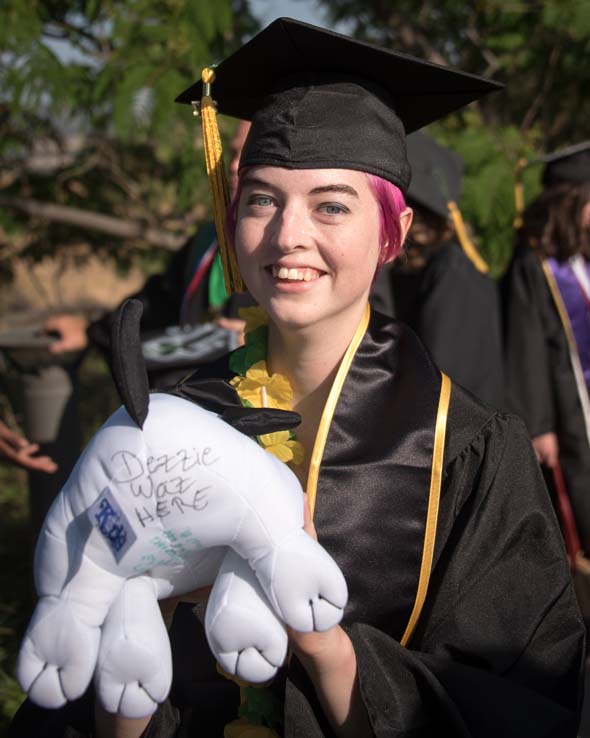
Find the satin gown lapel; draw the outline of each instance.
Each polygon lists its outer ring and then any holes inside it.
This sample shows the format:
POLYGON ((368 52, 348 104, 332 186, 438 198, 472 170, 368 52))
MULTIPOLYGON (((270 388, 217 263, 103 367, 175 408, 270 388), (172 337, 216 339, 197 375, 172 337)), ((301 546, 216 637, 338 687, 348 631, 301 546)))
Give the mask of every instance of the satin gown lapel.
POLYGON ((339 564, 347 580, 350 598, 344 621, 369 623, 399 640, 405 629, 415 600, 422 556, 429 493, 435 426, 441 381, 440 375, 414 334, 405 327, 374 313, 345 380, 332 421, 321 463, 314 520, 320 541, 339 564))

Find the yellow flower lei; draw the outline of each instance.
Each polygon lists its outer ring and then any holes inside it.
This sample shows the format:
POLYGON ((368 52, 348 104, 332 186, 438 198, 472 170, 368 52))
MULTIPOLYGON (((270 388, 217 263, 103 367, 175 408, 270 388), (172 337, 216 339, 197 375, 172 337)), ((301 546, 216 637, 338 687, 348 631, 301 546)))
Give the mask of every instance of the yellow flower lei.
MULTIPOLYGON (((266 355, 266 327, 268 323, 268 317, 261 308, 245 308, 239 314, 246 320, 245 335, 246 346, 238 351, 243 351, 243 374, 239 374, 230 381, 245 406, 254 407, 264 407, 287 410, 292 410, 293 393, 288 379, 279 373, 269 375, 265 359, 260 359, 249 365, 248 358, 259 356, 263 349, 266 355), (247 352, 251 349, 249 357, 247 352)), ((302 464, 304 457, 303 445, 296 440, 290 431, 280 431, 259 436, 258 441, 264 448, 284 463, 302 464)))

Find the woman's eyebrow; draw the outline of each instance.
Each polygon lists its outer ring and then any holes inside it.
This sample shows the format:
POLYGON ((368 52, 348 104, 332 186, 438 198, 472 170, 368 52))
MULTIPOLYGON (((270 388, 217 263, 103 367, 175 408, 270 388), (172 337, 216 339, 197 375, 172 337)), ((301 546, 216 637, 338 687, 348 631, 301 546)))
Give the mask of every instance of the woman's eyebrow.
POLYGON ((327 193, 339 193, 348 194, 352 196, 357 198, 359 197, 357 191, 352 187, 348 185, 342 184, 329 184, 331 185, 319 186, 313 189, 308 193, 311 195, 327 193))
POLYGON ((264 189, 277 189, 272 184, 261 179, 254 177, 248 177, 248 176, 243 179, 242 186, 243 188, 248 187, 258 187, 264 189))

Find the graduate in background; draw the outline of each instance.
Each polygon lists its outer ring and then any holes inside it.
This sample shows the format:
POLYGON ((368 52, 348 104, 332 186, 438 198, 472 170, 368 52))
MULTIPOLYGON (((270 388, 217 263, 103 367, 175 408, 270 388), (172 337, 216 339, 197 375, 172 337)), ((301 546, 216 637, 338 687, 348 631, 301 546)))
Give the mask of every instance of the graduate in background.
POLYGON ((585 142, 540 159, 546 164, 543 175, 544 192, 524 211, 512 261, 503 281, 507 406, 524 418, 540 463, 551 471, 561 466, 577 524, 582 550, 587 558, 590 553, 590 403, 588 397, 590 372, 590 142, 585 142))
POLYGON ((412 169, 412 180, 407 195, 407 201, 414 211, 414 219, 406 248, 406 254, 382 270, 378 276, 370 299, 375 308, 408 324, 414 329, 430 352, 436 364, 456 382, 471 392, 479 399, 496 407, 501 407, 503 398, 502 369, 502 352, 499 297, 496 284, 489 276, 487 266, 469 239, 458 209, 463 168, 461 157, 438 144, 427 134, 418 131, 407 138, 408 159, 412 169))

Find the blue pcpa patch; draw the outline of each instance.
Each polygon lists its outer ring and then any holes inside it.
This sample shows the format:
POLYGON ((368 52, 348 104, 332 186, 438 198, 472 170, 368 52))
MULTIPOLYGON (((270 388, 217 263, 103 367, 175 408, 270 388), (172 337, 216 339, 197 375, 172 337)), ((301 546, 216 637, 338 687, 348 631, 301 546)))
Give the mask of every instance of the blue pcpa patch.
POLYGON ((88 510, 88 514, 92 525, 98 529, 112 552, 117 563, 121 561, 130 548, 137 539, 136 535, 125 514, 117 502, 109 487, 105 487, 101 494, 88 510))

